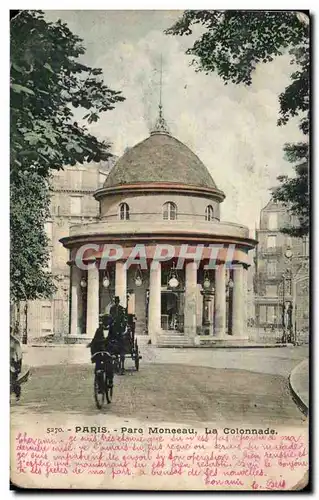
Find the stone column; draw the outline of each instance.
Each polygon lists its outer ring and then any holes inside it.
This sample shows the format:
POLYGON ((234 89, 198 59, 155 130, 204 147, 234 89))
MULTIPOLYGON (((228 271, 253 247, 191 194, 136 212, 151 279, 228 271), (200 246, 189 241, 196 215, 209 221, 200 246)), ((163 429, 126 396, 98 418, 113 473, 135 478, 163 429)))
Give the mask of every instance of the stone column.
POLYGON ((135 297, 135 304, 136 326, 136 332, 138 335, 145 334, 146 326, 146 317, 147 313, 146 308, 146 289, 148 288, 148 284, 145 277, 142 286, 136 288, 135 297))
POLYGON ((195 338, 196 334, 197 326, 197 309, 196 305, 197 293, 197 262, 191 261, 186 263, 185 272, 186 285, 185 286, 185 296, 184 319, 184 334, 190 338, 195 338))
POLYGON ((115 278, 115 296, 119 296, 120 301, 120 305, 125 308, 126 308, 127 304, 127 275, 126 262, 124 261, 116 261, 115 278))
POLYGON ((246 296, 244 299, 244 270, 242 264, 238 264, 233 266, 233 290, 232 313, 232 336, 239 338, 248 337, 247 333, 247 329, 244 328, 244 302, 246 302, 246 296))
POLYGON ((203 309, 203 298, 202 293, 201 286, 199 283, 197 286, 197 333, 201 332, 202 327, 203 309))
POLYGON ((248 334, 248 324, 247 326, 248 318, 248 271, 246 267, 243 267, 243 328, 244 334, 248 334))
POLYGON ((71 269, 71 326, 70 333, 73 335, 78 335, 80 332, 81 334, 79 322, 82 310, 82 297, 80 281, 81 281, 81 270, 74 264, 71 269))
POLYGON ((225 263, 222 263, 217 266, 215 273, 215 289, 214 312, 214 331, 216 337, 224 337, 226 334, 226 274, 225 263))
POLYGON ((86 334, 90 336, 94 336, 96 330, 99 324, 99 272, 98 268, 94 264, 88 268, 87 291, 87 313, 86 330, 86 334))
POLYGON ((148 319, 148 331, 152 344, 152 345, 156 345, 157 337, 161 330, 161 264, 159 261, 157 267, 150 268, 150 277, 149 296, 148 319))
POLYGON ((215 294, 213 294, 211 298, 211 320, 210 335, 214 335, 215 327, 215 294))

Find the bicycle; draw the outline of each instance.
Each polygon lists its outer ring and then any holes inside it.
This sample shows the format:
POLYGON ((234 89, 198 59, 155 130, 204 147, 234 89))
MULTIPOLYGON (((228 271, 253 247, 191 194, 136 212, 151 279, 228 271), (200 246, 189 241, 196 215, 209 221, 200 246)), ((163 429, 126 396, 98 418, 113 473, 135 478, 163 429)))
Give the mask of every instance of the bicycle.
POLYGON ((113 373, 114 369, 113 365, 114 361, 114 356, 106 351, 99 351, 92 356, 92 362, 96 363, 95 373, 94 380, 94 396, 97 408, 101 409, 106 401, 109 405, 112 401, 113 393, 113 373))

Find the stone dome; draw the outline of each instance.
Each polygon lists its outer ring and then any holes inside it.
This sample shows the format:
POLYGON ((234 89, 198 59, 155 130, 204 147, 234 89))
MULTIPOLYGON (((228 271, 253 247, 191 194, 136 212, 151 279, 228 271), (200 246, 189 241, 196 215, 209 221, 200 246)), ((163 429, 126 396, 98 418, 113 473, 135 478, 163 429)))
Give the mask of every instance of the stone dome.
POLYGON ((111 170, 104 184, 105 188, 126 184, 130 184, 156 182, 176 183, 217 189, 216 185, 205 165, 201 161, 187 146, 167 133, 160 132, 152 133, 148 138, 126 151, 124 155, 119 159, 111 170))

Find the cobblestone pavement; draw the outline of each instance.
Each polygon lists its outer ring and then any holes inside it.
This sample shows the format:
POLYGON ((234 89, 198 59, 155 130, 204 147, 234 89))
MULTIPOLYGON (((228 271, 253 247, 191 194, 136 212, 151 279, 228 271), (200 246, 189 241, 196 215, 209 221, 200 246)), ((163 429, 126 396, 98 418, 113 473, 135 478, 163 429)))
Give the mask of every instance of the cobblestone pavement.
MULTIPOLYGON (((275 374, 288 377, 291 371, 299 362, 308 357, 308 346, 275 348, 261 348, 241 349, 237 348, 217 349, 208 349, 190 348, 186 349, 162 348, 156 348, 141 343, 140 347, 143 358, 141 364, 149 363, 172 364, 182 364, 193 366, 247 370, 258 373, 275 374)), ((24 355, 24 362, 30 366, 77 364, 90 363, 89 350, 84 346, 38 347, 31 347, 27 346, 24 355)))
POLYGON ((279 375, 254 373, 245 370, 223 369, 215 369, 204 367, 191 367, 181 364, 144 364, 139 372, 135 372, 128 361, 125 377, 116 376, 113 403, 100 411, 95 408, 93 396, 93 366, 82 364, 33 367, 29 382, 24 385, 20 403, 12 402, 12 420, 15 425, 25 421, 31 412, 36 413, 39 420, 53 421, 56 415, 63 415, 67 418, 82 417, 86 416, 91 417, 95 415, 100 419, 102 412, 106 418, 139 419, 146 421, 189 423, 202 422, 214 422, 221 427, 225 421, 265 426, 285 424, 298 425, 305 420, 290 396, 287 379, 279 375))

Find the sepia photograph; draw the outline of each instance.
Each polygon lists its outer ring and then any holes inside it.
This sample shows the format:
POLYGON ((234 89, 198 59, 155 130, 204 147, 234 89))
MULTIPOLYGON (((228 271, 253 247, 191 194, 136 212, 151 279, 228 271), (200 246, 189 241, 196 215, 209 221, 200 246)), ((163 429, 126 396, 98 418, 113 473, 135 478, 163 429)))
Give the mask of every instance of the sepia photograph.
POLYGON ((10 31, 10 489, 184 491, 271 491, 306 490, 310 487, 309 470, 310 218, 309 145, 310 123, 310 32, 312 19, 309 11, 273 10, 11 10, 10 31))

